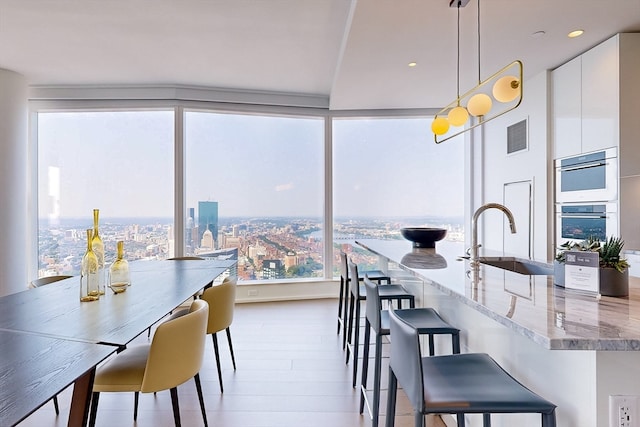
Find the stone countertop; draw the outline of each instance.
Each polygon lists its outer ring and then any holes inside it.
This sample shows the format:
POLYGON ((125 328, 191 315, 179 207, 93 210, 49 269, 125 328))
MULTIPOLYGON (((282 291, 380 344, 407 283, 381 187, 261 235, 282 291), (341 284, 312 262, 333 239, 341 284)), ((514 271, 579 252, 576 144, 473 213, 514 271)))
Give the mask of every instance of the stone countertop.
POLYGON ((368 250, 397 264, 404 270, 450 296, 484 314, 499 323, 551 350, 640 351, 640 279, 631 277, 629 298, 603 297, 598 298, 553 285, 553 276, 537 275, 524 275, 481 264, 475 276, 472 272, 468 261, 459 257, 465 253, 462 243, 443 241, 437 243, 435 249, 413 249, 411 243, 405 240, 388 240, 360 239, 355 242, 368 250))

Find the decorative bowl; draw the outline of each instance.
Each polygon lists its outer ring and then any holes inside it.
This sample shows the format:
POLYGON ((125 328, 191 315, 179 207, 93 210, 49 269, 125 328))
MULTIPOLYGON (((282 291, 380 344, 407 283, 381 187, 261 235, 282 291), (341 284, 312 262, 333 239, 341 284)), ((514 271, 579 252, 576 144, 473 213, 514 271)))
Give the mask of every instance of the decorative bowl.
POLYGON ((400 230, 403 237, 412 242, 414 248, 435 248, 435 242, 443 239, 447 235, 447 230, 442 228, 420 227, 407 227, 400 230))

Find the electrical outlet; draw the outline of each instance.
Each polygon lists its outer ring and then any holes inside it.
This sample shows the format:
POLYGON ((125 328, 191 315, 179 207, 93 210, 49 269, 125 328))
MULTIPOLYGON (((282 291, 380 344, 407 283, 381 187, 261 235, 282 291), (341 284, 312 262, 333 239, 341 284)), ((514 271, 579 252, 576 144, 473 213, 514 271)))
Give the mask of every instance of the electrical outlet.
POLYGON ((609 398, 609 427, 640 427, 640 421, 638 413, 638 403, 640 396, 628 395, 611 395, 609 398))

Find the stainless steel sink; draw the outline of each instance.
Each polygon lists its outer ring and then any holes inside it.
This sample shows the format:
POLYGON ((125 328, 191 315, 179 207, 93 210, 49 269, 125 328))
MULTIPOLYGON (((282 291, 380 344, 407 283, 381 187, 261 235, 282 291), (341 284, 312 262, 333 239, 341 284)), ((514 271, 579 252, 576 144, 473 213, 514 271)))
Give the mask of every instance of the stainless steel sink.
POLYGON ((530 260, 521 259, 510 257, 481 257, 477 260, 482 264, 488 265, 525 275, 553 275, 553 267, 547 264, 530 260))

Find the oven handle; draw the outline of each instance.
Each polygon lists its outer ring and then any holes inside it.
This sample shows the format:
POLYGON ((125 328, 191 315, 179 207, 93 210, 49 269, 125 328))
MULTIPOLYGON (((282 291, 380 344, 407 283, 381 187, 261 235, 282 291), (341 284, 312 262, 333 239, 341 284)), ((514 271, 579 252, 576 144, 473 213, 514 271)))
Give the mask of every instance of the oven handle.
POLYGON ((566 218, 573 218, 598 219, 606 219, 608 215, 575 215, 565 214, 560 216, 561 219, 566 218))
POLYGON ((562 172, 566 172, 578 170, 591 168, 596 167, 606 166, 608 162, 599 162, 595 163, 585 164, 578 166, 572 167, 560 168, 561 173, 562 172))

